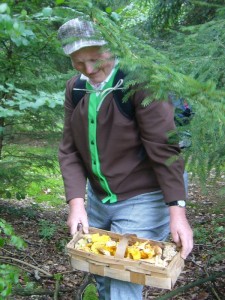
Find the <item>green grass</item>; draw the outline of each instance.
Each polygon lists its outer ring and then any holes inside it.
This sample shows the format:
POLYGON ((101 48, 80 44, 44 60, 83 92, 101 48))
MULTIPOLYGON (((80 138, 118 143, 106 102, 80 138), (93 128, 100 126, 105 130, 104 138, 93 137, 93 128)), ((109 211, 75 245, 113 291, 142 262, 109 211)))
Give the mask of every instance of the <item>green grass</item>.
POLYGON ((43 181, 37 182, 33 182, 29 185, 27 189, 27 193, 28 197, 32 197, 37 203, 42 203, 46 202, 51 205, 53 206, 57 206, 62 204, 65 200, 64 199, 64 191, 63 182, 61 176, 62 175, 52 175, 48 177, 43 181))
POLYGON ((5 159, 11 158, 10 165, 6 163, 3 178, 10 177, 10 183, 6 184, 2 181, 2 188, 0 182, 0 191, 2 191, 2 197, 20 200, 24 199, 25 197, 32 198, 35 203, 47 203, 53 206, 57 206, 61 205, 65 202, 63 180, 60 172, 57 158, 58 146, 58 142, 53 143, 52 145, 46 144, 39 144, 35 142, 34 144, 27 144, 7 145, 4 150, 5 159))

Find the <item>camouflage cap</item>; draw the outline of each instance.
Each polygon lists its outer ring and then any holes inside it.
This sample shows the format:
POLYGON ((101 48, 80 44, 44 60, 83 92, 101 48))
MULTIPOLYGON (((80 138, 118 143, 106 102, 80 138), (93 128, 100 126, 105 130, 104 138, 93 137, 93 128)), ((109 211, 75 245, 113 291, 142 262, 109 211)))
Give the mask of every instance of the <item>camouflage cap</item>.
POLYGON ((81 48, 93 46, 102 46, 106 44, 107 43, 102 37, 101 33, 95 28, 94 23, 91 22, 84 19, 78 18, 73 19, 68 21, 59 28, 58 33, 58 38, 61 42, 63 47, 63 49, 66 55, 69 55, 76 51, 80 50, 81 48))

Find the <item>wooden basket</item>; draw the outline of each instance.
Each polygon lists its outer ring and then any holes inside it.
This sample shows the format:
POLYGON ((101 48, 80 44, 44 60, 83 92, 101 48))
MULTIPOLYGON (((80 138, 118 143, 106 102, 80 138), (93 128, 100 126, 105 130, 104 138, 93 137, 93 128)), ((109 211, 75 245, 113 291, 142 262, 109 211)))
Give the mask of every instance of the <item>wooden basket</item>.
MULTIPOLYGON (((140 242, 148 241, 145 239, 140 239, 133 235, 122 235, 111 232, 89 227, 89 233, 107 234, 114 240, 119 242, 115 256, 111 256, 99 255, 75 249, 74 247, 77 242, 82 236, 81 232, 76 233, 71 241, 67 245, 67 251, 70 257, 70 261, 72 268, 94 274, 134 283, 165 289, 172 289, 176 281, 184 266, 184 261, 181 257, 179 252, 176 254, 166 267, 157 266, 143 260, 135 260, 124 258, 125 250, 129 242, 142 241, 140 242)), ((170 243, 151 241, 151 244, 159 245, 161 248, 162 246, 170 243)))

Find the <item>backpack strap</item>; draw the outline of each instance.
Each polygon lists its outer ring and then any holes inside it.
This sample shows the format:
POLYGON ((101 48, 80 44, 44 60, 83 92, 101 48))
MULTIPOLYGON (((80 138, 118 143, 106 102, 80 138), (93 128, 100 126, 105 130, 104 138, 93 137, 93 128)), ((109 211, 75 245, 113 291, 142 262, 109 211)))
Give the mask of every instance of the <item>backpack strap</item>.
MULTIPOLYGON (((129 119, 133 119, 135 115, 135 111, 133 103, 131 99, 129 97, 127 101, 124 101, 123 99, 125 95, 128 91, 124 89, 115 89, 113 92, 115 102, 116 102, 118 108, 121 113, 122 114, 129 119)), ((113 85, 115 85, 120 79, 124 79, 126 75, 120 70, 119 69, 115 76, 113 85)), ((123 85, 122 86, 123 88, 123 85)))
POLYGON ((86 92, 84 89, 86 88, 86 80, 81 80, 80 77, 79 75, 75 82, 72 90, 72 101, 74 105, 74 109, 75 108, 81 99, 85 96, 86 92), (74 90, 77 89, 79 90, 74 90))
MULTIPOLYGON (((123 101, 124 95, 125 97, 126 91, 123 89, 117 89, 113 91, 113 93, 114 99, 119 110, 125 117, 132 120, 134 117, 134 106, 130 98, 126 101, 123 101)), ((75 108, 81 99, 85 96, 86 92, 85 90, 86 86, 86 80, 81 80, 79 76, 76 80, 73 87, 72 94, 72 100, 75 108)), ((120 69, 116 74, 114 79, 113 86, 115 86, 118 81, 125 78, 125 75, 120 69)))

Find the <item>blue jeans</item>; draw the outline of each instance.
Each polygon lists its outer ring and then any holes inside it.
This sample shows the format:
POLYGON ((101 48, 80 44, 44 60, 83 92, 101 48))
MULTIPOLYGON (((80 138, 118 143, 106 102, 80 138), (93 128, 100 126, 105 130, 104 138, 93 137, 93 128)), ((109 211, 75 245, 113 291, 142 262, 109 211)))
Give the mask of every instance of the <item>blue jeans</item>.
MULTIPOLYGON (((112 231, 121 234, 130 233, 134 233, 139 237, 156 240, 165 240, 169 233, 169 210, 163 200, 163 196, 161 191, 152 192, 136 196, 129 199, 111 204, 104 204, 97 198, 89 184, 88 192, 87 212, 90 226, 112 231)), ((100 276, 95 276, 96 278, 99 295, 100 300, 141 300, 143 286, 127 282, 100 276)))
MULTIPOLYGON (((186 198, 188 199, 188 186, 189 180, 187 171, 184 171, 183 177, 184 181, 185 190, 186 194, 186 198)), ((179 199, 182 200, 184 199, 179 199)))

